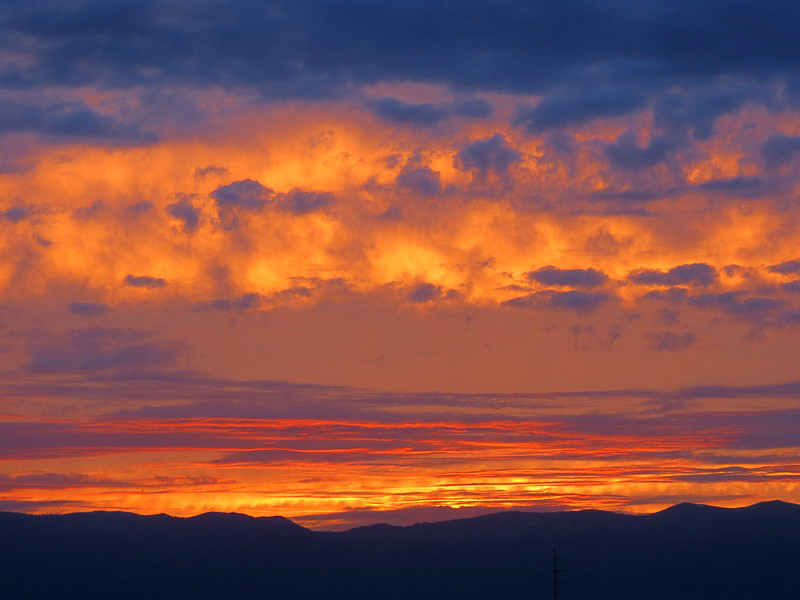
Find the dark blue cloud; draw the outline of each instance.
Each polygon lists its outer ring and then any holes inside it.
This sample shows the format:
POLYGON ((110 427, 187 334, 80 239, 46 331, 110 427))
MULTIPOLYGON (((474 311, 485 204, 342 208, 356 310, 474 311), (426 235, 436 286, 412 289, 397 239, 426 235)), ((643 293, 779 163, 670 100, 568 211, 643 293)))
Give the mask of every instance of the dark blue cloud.
POLYGON ((436 196, 441 192, 440 173, 427 167, 418 168, 404 169, 397 177, 395 181, 399 187, 410 190, 415 193, 422 196, 436 196))
POLYGON ((30 350, 30 358, 26 366, 29 371, 47 373, 92 371, 98 371, 112 369, 126 369, 161 368, 174 364, 178 354, 176 348, 156 342, 149 333, 118 329, 88 328, 71 332, 53 339, 45 343, 34 343, 30 350))
POLYGON ((792 260, 786 261, 767 267, 769 271, 775 273, 786 275, 800 275, 800 259, 796 259, 792 260))
POLYGON ((124 283, 129 286, 138 287, 151 288, 149 289, 163 287, 167 285, 167 281, 165 279, 146 275, 139 276, 135 276, 131 274, 127 274, 124 280, 124 283))
POLYGON ((696 335, 690 332, 678 333, 667 331, 661 331, 657 332, 650 332, 646 335, 650 342, 650 347, 657 351, 673 351, 685 349, 691 346, 697 340, 696 335))
POLYGON ((493 106, 488 102, 476 98, 454 103, 449 107, 450 112, 455 116, 474 119, 482 119, 490 117, 493 113, 493 106))
POLYGON ((775 298, 756 296, 748 296, 746 291, 733 291, 715 294, 703 294, 690 297, 687 302, 691 305, 701 308, 715 308, 729 314, 747 319, 756 320, 764 319, 774 311, 784 306, 784 302, 775 298))
POLYGON ((335 197, 331 192, 308 191, 299 189, 294 189, 284 195, 282 195, 278 201, 279 206, 283 209, 296 214, 306 214, 333 204, 335 197))
POLYGON ((796 280, 782 284, 782 288, 792 293, 796 293, 800 294, 800 280, 796 280))
POLYGON ((233 299, 221 298, 206 302, 196 303, 192 308, 196 311, 218 310, 219 311, 233 311, 248 310, 260 306, 263 300, 262 295, 255 293, 246 293, 233 299))
POLYGON ((800 136, 792 136, 781 134, 774 134, 762 143, 761 148, 761 156, 766 166, 771 167, 778 166, 790 161, 800 150, 800 136))
POLYGON ((370 102, 369 106, 378 117, 391 122, 416 126, 431 126, 436 124, 444 118, 447 113, 442 107, 428 103, 409 103, 390 97, 386 97, 370 102))
POLYGON ((686 288, 676 287, 671 287, 664 290, 654 290, 644 294, 643 298, 645 299, 673 303, 673 304, 682 302, 688 297, 688 291, 686 288))
POLYGON ((217 188, 210 194, 215 200, 220 213, 230 210, 239 209, 253 211, 258 211, 272 201, 275 195, 273 190, 252 179, 243 179, 217 188))
POLYGON ((110 309, 107 305, 98 303, 78 302, 72 302, 67 305, 70 313, 81 316, 92 317, 108 313, 110 309))
POLYGON ((114 140, 132 143, 152 142, 158 138, 154 134, 143 132, 135 123, 127 123, 114 116, 99 113, 87 105, 77 102, 38 103, 34 101, 19 101, 0 98, 0 133, 13 132, 35 133, 50 136, 78 138, 92 138, 98 140, 114 140))
POLYGON ((565 309, 581 313, 594 311, 609 301, 611 297, 604 293, 592 293, 575 290, 563 291, 544 290, 524 296, 512 299, 502 303, 504 305, 516 308, 535 309, 565 309))
MULTIPOLYGON (((657 122, 664 130, 687 132, 699 138, 712 134, 715 121, 751 98, 767 103, 747 86, 788 83, 787 94, 793 95, 800 57, 794 24, 800 20, 800 7, 786 0, 757 5, 747 0, 679 0, 633 4, 628 0, 571 0, 529 3, 512 0, 446 0, 435 3, 413 0, 318 2, 314 0, 239 0, 235 10, 221 0, 70 1, 35 0, 5 3, 0 11, 0 52, 21 58, 0 64, 0 84, 4 89, 73 88, 129 91, 156 107, 164 104, 151 91, 170 86, 235 90, 259 99, 286 98, 335 98, 376 82, 422 82, 447 85, 462 92, 494 91, 541 95, 539 105, 519 111, 518 123, 537 132, 603 117, 625 115, 656 102, 657 122), (748 85, 721 84, 733 80, 748 81, 748 85)), ((53 103, 49 112, 19 102, 0 115, 0 124, 63 135, 137 138, 137 124, 123 123, 77 103, 53 103)), ((486 114, 483 107, 431 106, 422 109, 386 104, 375 107, 384 117, 415 125, 436 124, 442 111, 454 116, 480 117, 486 114)))
POLYGON ((491 172, 501 175, 507 173, 508 169, 521 160, 522 155, 508 143, 505 137, 500 133, 496 133, 489 137, 472 142, 467 145, 455 156, 455 167, 467 171, 474 170, 484 174, 491 172))
POLYGON ((418 303, 424 303, 439 298, 442 294, 441 288, 437 285, 425 282, 414 287, 408 294, 408 298, 411 302, 418 303))
POLYGON ((694 285, 707 286, 716 282, 718 277, 715 267, 702 263, 694 263, 674 267, 666 271, 647 269, 635 271, 628 275, 628 280, 635 284, 672 286, 679 285, 694 285))
POLYGON ((519 106, 514 119, 515 124, 524 127, 527 131, 536 133, 562 127, 581 124, 599 117, 618 117, 643 109, 647 106, 647 95, 632 87, 599 86, 579 86, 554 93, 546 97, 535 107, 519 106))
POLYGON ((5 210, 0 211, 0 217, 13 223, 17 223, 31 218, 45 211, 43 208, 38 206, 21 204, 12 206, 5 210))
POLYGON ((590 288, 599 286, 603 284, 608 280, 608 276, 604 273, 593 268, 581 269, 560 269, 554 266, 546 266, 534 271, 530 272, 526 274, 528 279, 546 285, 552 285, 590 288))
POLYGON ((171 204, 167 205, 166 210, 169 215, 183 222, 183 228, 185 232, 194 232, 198 227, 200 219, 200 211, 192 204, 191 199, 186 196, 171 204))
POLYGON ((730 91, 724 90, 701 91, 696 93, 669 93, 659 97, 656 101, 654 107, 654 121, 656 126, 671 134, 690 134, 697 139, 707 139, 712 136, 716 122, 720 117, 741 107, 753 95, 750 90, 739 89, 730 91))
POLYGON ((605 152, 612 164, 624 169, 636 170, 653 166, 667 160, 675 149, 680 145, 676 139, 663 136, 653 137, 644 148, 637 144, 635 135, 629 132, 618 137, 616 141, 606 146, 605 152))

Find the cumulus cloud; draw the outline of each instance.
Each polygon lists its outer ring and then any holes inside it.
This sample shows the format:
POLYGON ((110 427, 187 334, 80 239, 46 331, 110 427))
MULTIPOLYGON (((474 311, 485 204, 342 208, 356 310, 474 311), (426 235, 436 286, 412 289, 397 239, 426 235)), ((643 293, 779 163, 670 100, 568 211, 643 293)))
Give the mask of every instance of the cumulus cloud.
POLYGON ((167 285, 167 281, 162 278, 145 275, 137 276, 131 274, 127 274, 124 280, 124 283, 129 286, 136 287, 141 287, 150 289, 163 287, 167 285))
POLYGON ((110 309, 107 305, 101 303, 79 302, 73 302, 68 304, 68 309, 70 313, 81 316, 92 317, 108 313, 110 309))
POLYGON ((676 140, 663 136, 656 136, 650 139, 646 146, 639 146, 636 141, 635 135, 629 132, 618 137, 616 141, 606 146, 605 152, 612 164, 623 169, 637 170, 654 166, 667 160, 679 144, 676 140))
POLYGON ((771 272, 783 275, 800 275, 800 259, 795 259, 771 265, 767 268, 771 272))
POLYGON ((396 177, 395 182, 400 188, 408 190, 425 197, 435 196, 439 194, 441 190, 440 173, 428 167, 421 167, 417 168, 406 168, 396 177))
POLYGON ((584 85, 569 88, 550 94, 534 107, 519 106, 513 122, 532 133, 539 133, 552 129, 581 124, 600 117, 618 117, 646 108, 647 96, 637 89, 629 86, 612 86, 601 84, 592 86, 584 85))
POLYGON ((510 145, 503 134, 495 132, 492 136, 469 143, 460 150, 455 158, 455 167, 467 171, 474 170, 482 174, 492 172, 496 174, 505 175, 511 167, 521 161, 522 155, 510 145))
POLYGON ((381 118, 392 122, 420 127, 435 125, 446 116, 446 112, 443 108, 430 103, 421 103, 417 104, 405 102, 391 97, 386 97, 370 102, 369 107, 381 118))
POLYGON ((185 232, 193 232, 198 228, 200 220, 200 210, 193 205, 190 198, 184 197, 173 203, 167 205, 166 210, 169 215, 183 222, 183 228, 185 232))
POLYGON ((599 308, 610 300, 611 296, 605 293, 593 292, 585 292, 576 290, 562 291, 545 290, 505 301, 504 305, 516 308, 535 309, 564 309, 580 313, 593 311, 599 308))
POLYGON ((657 351, 672 351, 686 349, 695 343, 697 336, 690 332, 678 333, 667 331, 659 331, 657 332, 650 332, 646 334, 650 342, 650 347, 657 351))
POLYGON ((666 286, 687 285, 710 286, 718 280, 716 269, 710 265, 702 263, 694 263, 676 266, 666 271, 643 269, 629 273, 628 280, 635 284, 646 285, 661 285, 666 286))
POLYGON ((762 158, 766 166, 773 167, 781 165, 791 161, 796 154, 800 151, 800 136, 795 136, 780 134, 774 134, 762 142, 760 149, 762 158))
POLYGON ((154 341, 150 333, 130 330, 103 328, 87 328, 78 330, 56 337, 45 343, 35 343, 31 345, 29 361, 26 366, 29 371, 41 373, 55 373, 112 370, 134 370, 148 368, 158 369, 174 364, 178 354, 176 347, 154 341))
POLYGON ((608 276, 604 273, 593 268, 581 269, 561 269, 554 266, 546 266, 534 271, 532 271, 526 274, 528 279, 546 285, 550 285, 591 288, 599 286, 603 284, 608 280, 608 276))
POLYGON ((335 199, 334 195, 330 192, 312 191, 298 189, 294 189, 286 194, 282 195, 278 198, 277 203, 283 209, 298 215, 309 213, 324 208, 333 204, 335 199))

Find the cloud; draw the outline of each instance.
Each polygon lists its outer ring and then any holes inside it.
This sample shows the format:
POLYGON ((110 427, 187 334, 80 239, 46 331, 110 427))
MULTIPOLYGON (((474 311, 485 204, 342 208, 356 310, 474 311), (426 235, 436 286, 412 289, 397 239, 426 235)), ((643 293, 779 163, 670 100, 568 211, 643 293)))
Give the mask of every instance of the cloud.
POLYGON ((650 332, 646 334, 650 342, 651 348, 657 351, 669 351, 682 350, 687 348, 694 344, 697 338, 696 335, 690 332, 680 333, 676 333, 668 331, 662 331, 658 332, 650 332))
POLYGON ((426 127, 435 125, 443 119, 447 114, 444 108, 428 103, 421 103, 417 104, 405 102, 391 97, 386 97, 370 102, 368 105, 376 115, 385 120, 396 123, 411 125, 418 127, 426 127))
POLYGON ((167 285, 167 281, 162 278, 144 275, 140 276, 135 276, 131 274, 127 274, 124 280, 124 283, 129 286, 136 287, 142 287, 150 289, 163 287, 167 285))
POLYGON ((44 212, 43 207, 22 204, 18 204, 10 207, 4 210, 0 211, 0 217, 13 223, 18 223, 32 218, 44 212))
POLYGON ((256 211, 261 210, 266 204, 272 200, 274 196, 274 191, 259 182, 251 179, 243 179, 229 184, 220 186, 211 193, 220 211, 236 208, 247 210, 256 211))
POLYGON ((605 152, 612 164, 623 169, 638 170, 654 166, 667 160, 671 154, 679 145, 676 140, 662 136, 656 136, 650 139, 647 146, 642 147, 637 144, 635 135, 629 132, 619 136, 615 142, 605 146, 605 152))
POLYGON ((495 132, 492 136, 469 143, 460 150, 455 158, 455 166, 461 170, 470 171, 474 170, 482 174, 492 172, 499 175, 505 175, 509 168, 521 161, 522 155, 510 145, 503 134, 495 132))
POLYGON ((167 205, 166 210, 169 215, 183 222, 183 227, 184 231, 190 233, 195 231, 198 227, 201 213, 192 203, 190 198, 184 197, 173 203, 167 205))
POLYGON ((573 86, 547 96, 535 107, 522 106, 518 107, 513 123, 532 133, 539 133, 549 130, 574 125, 582 124, 597 118, 623 116, 644 109, 647 104, 647 96, 639 90, 629 86, 612 86, 603 84, 573 86))
POLYGON ((795 259, 793 260, 786 261, 776 264, 770 265, 767 269, 768 271, 784 275, 800 275, 800 259, 795 259))
POLYGON ((655 103, 653 111, 655 125, 660 128, 672 134, 690 134, 698 139, 708 139, 713 135, 716 122, 721 116, 738 109, 752 96, 751 90, 743 89, 729 90, 721 89, 719 90, 700 91, 693 93, 669 93, 659 97, 655 103))
POLYGON ((247 310, 258 307, 262 303, 263 298, 260 294, 254 293, 247 293, 232 299, 224 298, 217 299, 207 302, 201 302, 197 303, 193 306, 193 310, 203 311, 208 310, 230 311, 247 310))
POLYGON ((800 136, 794 136, 782 134, 774 134, 762 142, 760 149, 762 159, 767 167, 775 167, 789 162, 800 150, 800 136))
POLYGON ((434 284, 429 283, 422 283, 414 287, 408 294, 408 298, 411 302, 418 303, 424 303, 436 299, 442 295, 442 291, 440 287, 434 284))
POLYGON ((283 209, 298 215, 306 214, 334 204, 335 197, 331 192, 309 191, 298 189, 294 189, 284 195, 281 195, 277 201, 278 205, 283 209))
POLYGON ((29 371, 40 373, 58 373, 123 369, 163 368, 174 364, 178 354, 176 348, 153 341, 151 333, 129 330, 102 328, 88 328, 70 332, 47 342, 37 342, 32 344, 30 350, 30 358, 26 366, 29 371))
POLYGON ((441 191, 440 173, 427 167, 422 167, 418 168, 406 168, 396 177, 395 182, 400 188, 412 191, 422 196, 429 197, 439 195, 441 191))
POLYGON ((755 320, 764 318, 771 312, 784 306, 785 302, 775 298, 755 296, 748 296, 746 291, 731 291, 714 294, 703 294, 689 297, 687 301, 690 305, 700 308, 717 308, 729 314, 755 320))
POLYGON ((92 317, 108 313, 110 309, 107 305, 98 303, 78 302, 73 302, 68 304, 68 309, 70 313, 81 316, 92 317))
POLYGON ((638 270, 629 274, 628 280, 638 285, 661 285, 665 286, 688 285, 709 286, 716 282, 718 277, 715 268, 710 265, 702 263, 695 263, 676 266, 666 271, 647 269, 638 270))
POLYGON ((503 302, 503 305, 516 308, 537 309, 545 308, 554 309, 565 309, 581 313, 594 311, 610 300, 611 296, 604 293, 592 293, 574 290, 562 291, 544 290, 503 302))
POLYGON ((546 266, 534 271, 532 271, 526 274, 528 279, 546 285, 566 286, 588 288, 596 287, 602 285, 608 280, 608 276, 604 273, 593 268, 581 269, 561 269, 554 266, 546 266))
POLYGON ((21 132, 52 136, 74 138, 93 138, 98 140, 121 141, 127 143, 148 143, 157 140, 155 134, 142 132, 136 124, 124 122, 111 115, 99 113, 88 105, 78 102, 43 102, 37 99, 23 102, 7 98, 0 97, 0 133, 21 132))

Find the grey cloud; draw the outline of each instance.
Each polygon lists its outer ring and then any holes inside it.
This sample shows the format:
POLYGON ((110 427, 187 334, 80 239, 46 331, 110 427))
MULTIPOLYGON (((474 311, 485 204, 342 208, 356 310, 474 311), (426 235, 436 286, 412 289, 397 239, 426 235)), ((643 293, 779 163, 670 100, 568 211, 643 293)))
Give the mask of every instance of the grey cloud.
POLYGON ((197 303, 193 306, 193 310, 202 311, 210 310, 229 311, 247 310, 258 307, 262 303, 263 298, 260 294, 254 293, 247 293, 232 299, 225 298, 221 298, 206 302, 201 302, 197 303))
POLYGON ((162 368, 173 364, 177 358, 177 348, 152 341, 150 333, 127 330, 98 328, 88 328, 70 332, 45 343, 33 343, 30 349, 30 358, 26 366, 29 371, 43 373, 58 373, 120 369, 162 368))
POLYGON ((277 200, 278 205, 283 209, 298 215, 302 214, 306 214, 333 204, 335 197, 331 192, 309 191, 298 189, 294 189, 282 196, 277 200))
POLYGON ((581 269, 561 269, 554 266, 545 266, 535 271, 531 271, 525 275, 530 280, 547 285, 552 285, 578 287, 590 288, 599 286, 603 284, 608 280, 608 276, 604 273, 593 268, 581 269))
POLYGON ((229 170, 222 166, 212 164, 202 167, 197 167, 194 172, 195 179, 203 180, 210 176, 224 176, 228 174, 229 170))
POLYGON ((408 297, 409 300, 416 303, 424 303, 436 299, 442 295, 442 291, 439 286, 425 282, 416 286, 409 292, 408 297))
POLYGON ((439 195, 441 191, 440 173, 427 167, 421 167, 419 168, 405 169, 399 174, 395 180, 398 186, 416 193, 422 196, 429 197, 439 195))
POLYGON ((581 313, 594 311, 610 300, 611 296, 604 293, 592 293, 574 290, 562 291, 544 290, 503 302, 503 305, 516 308, 537 309, 547 308, 552 309, 565 309, 581 313))
POLYGON ((768 271, 784 275, 800 275, 800 259, 794 259, 769 266, 768 271))
POLYGON ((689 134, 699 139, 706 139, 712 136, 716 122, 720 117, 739 108, 754 95, 752 90, 742 88, 734 90, 719 90, 701 91, 694 93, 669 93, 662 96, 657 99, 654 106, 654 121, 656 126, 675 134, 689 134))
POLYGON ((649 332, 647 336, 650 342, 651 348, 657 351, 673 351, 685 349, 693 345, 696 340, 696 335, 690 332, 680 333, 676 333, 668 331, 661 331, 659 332, 649 332))
POLYGON ((18 223, 22 221, 27 220, 44 212, 43 208, 38 206, 19 204, 10 207, 4 210, 0 211, 0 217, 13 223, 18 223))
POLYGON ((234 209, 240 209, 252 211, 258 211, 272 201, 275 194, 271 189, 252 179, 243 179, 217 188, 210 194, 216 202, 220 213, 234 209))
POLYGON ((163 287, 167 285, 167 281, 162 278, 144 275, 140 276, 135 276, 131 274, 127 274, 124 280, 124 283, 129 286, 136 287, 142 287, 151 289, 163 287))
POLYGON ((419 127, 435 125, 445 117, 447 113, 444 108, 430 103, 421 103, 417 104, 405 102, 391 97, 385 97, 368 103, 376 115, 385 120, 397 123, 411 125, 419 127))
POLYGON ((110 309, 107 305, 98 303, 80 302, 73 302, 68 304, 68 309, 70 313, 81 316, 92 317, 108 313, 110 309))
POLYGON ((605 152, 611 163, 623 169, 638 170, 656 165, 667 160, 675 149, 679 146, 679 142, 674 139, 663 136, 658 136, 651 138, 646 146, 642 147, 638 145, 634 134, 629 132, 618 137, 616 141, 606 146, 605 152))
POLYGON ((687 297, 689 292, 686 288, 676 287, 671 287, 664 290, 654 290, 647 293, 643 296, 644 299, 653 300, 671 303, 679 303, 684 301, 687 297))
POLYGON ((597 118, 622 116, 644 109, 647 104, 647 96, 639 90, 626 86, 613 86, 601 84, 589 85, 581 85, 555 92, 547 96, 535 107, 519 106, 514 119, 514 124, 521 126, 530 132, 535 133, 571 125, 578 125, 597 118))
POLYGON ((391 97, 386 97, 368 102, 368 107, 379 117, 387 121, 419 127, 432 127, 448 117, 457 117, 475 119, 481 119, 488 118, 493 112, 492 105, 484 100, 474 98, 446 104, 420 103, 410 103, 391 97))
POLYGON ((800 150, 800 136, 795 136, 780 134, 774 134, 762 143, 760 150, 763 161, 767 167, 775 167, 789 162, 800 150))
POLYGON ((733 291, 716 294, 704 294, 693 296, 688 299, 689 304, 699 308, 715 308, 732 315, 750 319, 760 319, 765 317, 773 311, 782 307, 785 303, 779 299, 756 296, 748 296, 746 291, 733 291))
POLYGON ((171 204, 167 205, 166 210, 169 215, 183 222, 183 228, 185 232, 194 232, 198 227, 200 219, 200 211, 192 204, 191 199, 186 196, 171 204))
POLYGON ((792 293, 796 293, 800 294, 800 280, 794 280, 794 281, 783 283, 781 287, 785 290, 792 293))
POLYGON ((676 266, 666 271, 647 269, 638 270, 629 274, 628 278, 632 283, 644 285, 661 285, 665 286, 684 285, 690 285, 709 286, 717 281, 717 273, 715 268, 705 263, 694 263, 676 266))
POLYGON ((503 175, 507 172, 509 168, 521 160, 522 155, 508 143, 504 135, 500 133, 496 133, 489 137, 469 143, 455 156, 455 167, 466 171, 475 170, 483 174, 490 172, 503 175))

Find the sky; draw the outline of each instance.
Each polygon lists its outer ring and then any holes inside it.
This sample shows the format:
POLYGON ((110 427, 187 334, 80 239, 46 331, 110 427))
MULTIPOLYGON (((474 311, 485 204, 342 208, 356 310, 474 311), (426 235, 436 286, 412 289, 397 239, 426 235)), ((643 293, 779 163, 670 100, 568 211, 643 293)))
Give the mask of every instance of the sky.
POLYGON ((0 5, 0 510, 40 513, 116 510, 186 516, 214 510, 285 516, 310 527, 341 528, 376 522, 409 523, 506 510, 602 509, 641 514, 686 501, 736 507, 773 499, 800 502, 800 202, 800 48, 796 33, 800 7, 796 2, 566 0, 561 2, 372 0, 217 1, 213 0, 13 0, 0 5))

